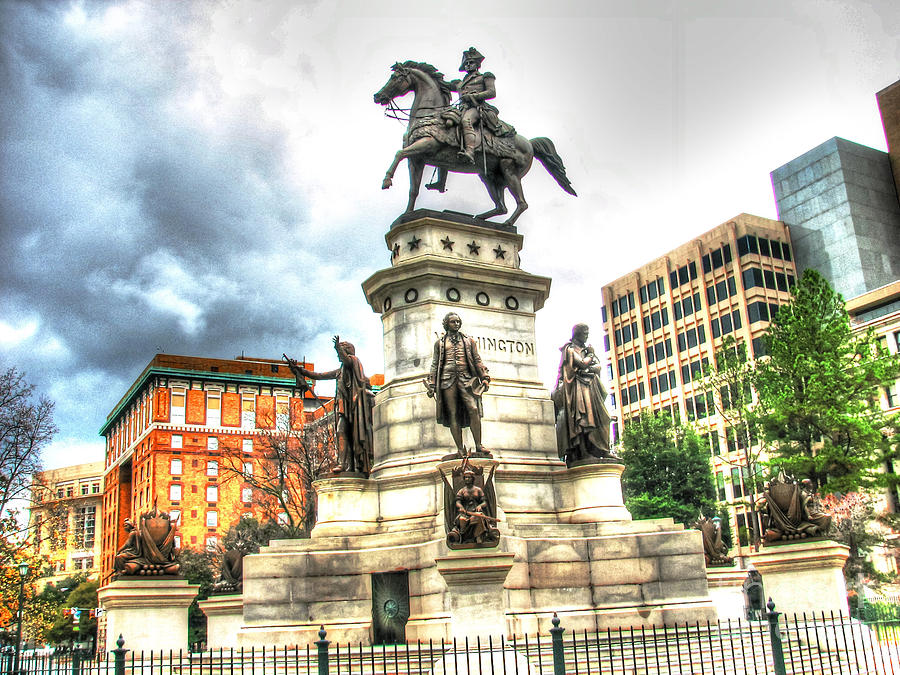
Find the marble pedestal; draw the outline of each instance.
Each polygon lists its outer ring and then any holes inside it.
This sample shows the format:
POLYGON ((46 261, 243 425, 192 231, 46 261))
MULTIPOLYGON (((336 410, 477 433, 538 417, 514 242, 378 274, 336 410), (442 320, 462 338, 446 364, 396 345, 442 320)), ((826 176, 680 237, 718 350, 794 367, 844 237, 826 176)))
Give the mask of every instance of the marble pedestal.
POLYGON ((463 639, 467 636, 494 636, 506 634, 507 626, 505 611, 504 583, 513 565, 515 554, 492 549, 470 549, 452 551, 449 556, 436 558, 437 570, 447 585, 450 597, 450 637, 463 639))
POLYGON ((586 464, 574 467, 569 470, 572 482, 573 508, 568 520, 573 523, 578 523, 631 520, 631 515, 624 506, 621 484, 621 476, 625 468, 621 463, 605 462, 598 464, 586 464))
POLYGON ((237 647, 237 634, 242 623, 243 615, 243 597, 241 593, 231 594, 212 595, 208 599, 199 601, 198 605, 207 617, 207 645, 208 649, 231 648, 237 647))
POLYGON ((743 585, 749 571, 731 566, 707 567, 707 579, 710 597, 716 610, 719 620, 723 621, 732 620, 747 620, 746 605, 743 590, 743 585))
POLYGON ((796 614, 840 613, 849 614, 845 581, 842 569, 849 555, 849 547, 830 540, 802 541, 781 544, 767 545, 759 551, 749 555, 749 560, 761 574, 767 600, 771 597, 778 611, 789 615, 796 614))
POLYGON ((378 486, 372 481, 355 478, 330 477, 313 482, 317 497, 317 521, 311 533, 311 537, 321 537, 339 534, 352 535, 369 533, 377 528, 378 502, 378 486))
POLYGON ((125 640, 125 648, 134 651, 186 650, 188 646, 188 608, 196 596, 199 586, 181 578, 149 577, 123 577, 98 590, 98 600, 106 612, 106 651, 116 648, 116 641, 121 633, 125 640))

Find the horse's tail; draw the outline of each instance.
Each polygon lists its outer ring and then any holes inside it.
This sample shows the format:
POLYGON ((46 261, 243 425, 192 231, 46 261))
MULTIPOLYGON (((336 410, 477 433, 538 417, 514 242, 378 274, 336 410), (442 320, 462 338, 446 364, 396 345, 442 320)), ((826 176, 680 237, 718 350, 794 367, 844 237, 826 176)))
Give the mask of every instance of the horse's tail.
POLYGON ((556 181, 564 191, 576 197, 577 195, 566 175, 566 171, 563 163, 557 152, 553 143, 549 138, 539 137, 530 140, 534 153, 534 157, 538 159, 545 168, 556 181))

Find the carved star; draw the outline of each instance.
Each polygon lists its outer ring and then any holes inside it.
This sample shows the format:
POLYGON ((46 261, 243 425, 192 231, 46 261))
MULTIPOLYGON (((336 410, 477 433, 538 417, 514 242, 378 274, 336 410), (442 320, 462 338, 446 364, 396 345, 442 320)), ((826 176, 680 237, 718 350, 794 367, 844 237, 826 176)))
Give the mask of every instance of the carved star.
POLYGON ((468 247, 471 255, 479 255, 479 253, 480 245, 479 245, 473 240, 471 243, 467 244, 468 247))
POLYGON ((505 255, 506 251, 504 250, 500 244, 498 244, 497 248, 493 249, 493 251, 495 254, 496 259, 505 259, 505 255))
POLYGON ((400 252, 400 244, 396 242, 392 250, 392 258, 395 258, 399 256, 400 252))
POLYGON ((414 235, 413 239, 408 242, 408 244, 410 251, 418 249, 420 242, 421 244, 421 239, 414 235))
POLYGON ((452 251, 455 242, 451 241, 448 234, 444 239, 441 240, 444 250, 452 251))

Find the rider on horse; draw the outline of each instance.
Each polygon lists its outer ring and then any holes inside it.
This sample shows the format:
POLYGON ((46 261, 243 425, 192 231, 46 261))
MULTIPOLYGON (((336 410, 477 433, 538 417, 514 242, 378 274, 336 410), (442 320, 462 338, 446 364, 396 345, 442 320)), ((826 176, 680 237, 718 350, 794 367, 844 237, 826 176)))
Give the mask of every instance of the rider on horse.
POLYGON ((496 97, 495 77, 491 72, 479 73, 481 64, 485 57, 473 46, 463 53, 460 71, 466 73, 465 78, 451 81, 449 85, 451 90, 459 92, 459 105, 461 113, 462 139, 462 148, 458 154, 459 159, 471 163, 475 162, 474 154, 478 139, 475 129, 476 122, 480 121, 484 132, 485 127, 497 135, 503 135, 497 108, 487 103, 486 100, 496 97))

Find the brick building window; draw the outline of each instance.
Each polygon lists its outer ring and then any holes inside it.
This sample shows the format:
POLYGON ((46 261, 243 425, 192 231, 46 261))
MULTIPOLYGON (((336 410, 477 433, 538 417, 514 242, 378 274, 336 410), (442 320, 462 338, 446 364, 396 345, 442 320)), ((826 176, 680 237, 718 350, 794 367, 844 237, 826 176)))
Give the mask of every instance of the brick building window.
POLYGON ((218 476, 218 462, 214 460, 210 460, 206 462, 206 476, 218 476))
POLYGON ((182 435, 178 434, 173 434, 171 437, 171 448, 183 448, 183 439, 182 435))
POLYGON ((253 448, 253 440, 250 438, 244 438, 242 444, 243 452, 252 452, 253 448))
POLYGON ((175 475, 181 475, 183 471, 182 464, 182 460, 177 458, 170 459, 170 474, 175 475))
POLYGON ((252 502, 252 488, 246 487, 242 489, 241 494, 241 498, 243 503, 248 503, 252 502))
POLYGON ((221 393, 217 391, 209 391, 207 394, 207 415, 206 420, 208 426, 215 426, 217 427, 221 425, 221 393))
POLYGON ((171 398, 171 415, 170 420, 172 424, 185 424, 185 404, 186 394, 184 389, 179 389, 173 388, 171 398))
POLYGON ((218 502, 218 489, 216 485, 209 485, 206 489, 206 502, 218 502))
POLYGON ((206 526, 209 528, 213 528, 217 527, 218 522, 217 511, 211 511, 206 512, 206 526))
POLYGON ((182 500, 182 486, 179 484, 171 484, 169 488, 169 499, 174 502, 182 500))

